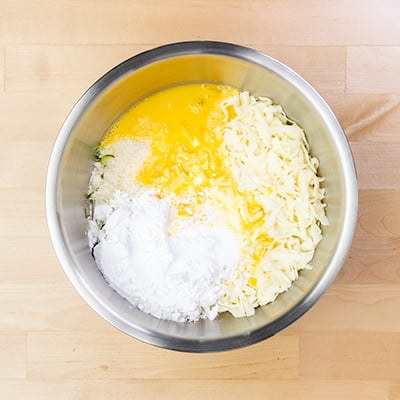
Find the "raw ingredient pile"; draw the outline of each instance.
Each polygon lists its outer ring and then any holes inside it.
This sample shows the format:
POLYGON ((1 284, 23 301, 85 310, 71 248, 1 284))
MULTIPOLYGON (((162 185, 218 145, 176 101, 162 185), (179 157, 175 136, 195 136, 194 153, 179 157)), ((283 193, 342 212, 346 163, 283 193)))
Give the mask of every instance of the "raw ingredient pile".
POLYGON ((92 212, 88 220, 88 238, 96 263, 111 286, 136 307, 159 318, 180 321, 195 321, 202 318, 214 319, 220 312, 228 311, 237 317, 253 315, 257 307, 274 301, 277 296, 289 288, 301 269, 309 268, 316 247, 321 238, 321 225, 327 224, 324 209, 324 191, 320 186, 321 179, 317 174, 318 160, 310 156, 308 144, 302 128, 287 118, 281 106, 266 98, 258 98, 231 87, 212 84, 188 84, 167 89, 148 97, 129 110, 109 129, 97 150, 97 157, 89 183, 88 196, 92 204, 92 212))

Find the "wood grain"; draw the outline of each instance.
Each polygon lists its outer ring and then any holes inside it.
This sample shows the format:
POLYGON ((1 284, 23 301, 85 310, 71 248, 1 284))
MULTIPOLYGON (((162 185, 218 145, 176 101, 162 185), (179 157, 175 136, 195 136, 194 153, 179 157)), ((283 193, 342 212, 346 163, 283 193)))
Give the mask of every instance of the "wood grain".
POLYGON ((18 45, 6 46, 6 55, 8 68, 6 72, 6 92, 58 92, 66 91, 70 93, 76 93, 76 99, 104 73, 119 63, 136 54, 149 48, 145 45, 117 45, 113 46, 93 45, 18 45))
POLYGON ((389 392, 389 400, 395 400, 399 398, 400 398, 400 379, 399 381, 393 382, 390 387, 389 392))
POLYGON ((12 379, 25 378, 26 374, 26 334, 22 331, 14 330, 12 329, 6 332, 0 332, 0 357, 4 367, 0 369, 0 379, 12 379))
POLYGON ((360 191, 359 212, 359 228, 364 232, 372 237, 379 238, 390 238, 395 239, 400 237, 400 215, 398 212, 398 206, 400 203, 400 191, 396 190, 363 190, 360 191))
POLYGON ((3 46, 0 46, 0 94, 4 89, 4 80, 5 80, 4 76, 4 72, 5 68, 4 67, 5 63, 4 56, 5 50, 3 46))
MULTIPOLYGON (((69 330, 73 329, 81 331, 92 331, 92 330, 109 332, 113 330, 112 326, 95 313, 83 300, 71 285, 57 285, 53 279, 53 285, 42 283, 41 285, 35 284, 0 284, 0 331, 6 332, 10 330, 69 330)), ((53 268, 59 268, 55 264, 53 268)))
POLYGON ((249 2, 234 0, 220 2, 211 0, 167 1, 154 0, 143 2, 139 0, 131 1, 119 1, 112 4, 108 0, 67 3, 62 7, 57 3, 42 0, 33 2, 7 2, 3 5, 0 32, 1 41, 7 43, 66 43, 81 44, 92 43, 101 44, 138 43, 155 44, 161 42, 169 42, 198 39, 210 39, 257 45, 269 44, 276 45, 397 45, 400 32, 396 0, 369 0, 361 7, 357 0, 342 2, 299 1, 294 3, 290 0, 276 1, 257 0, 249 2))
POLYGON ((398 204, 400 204, 400 190, 359 190, 359 203, 358 222, 352 246, 346 263, 340 272, 336 282, 341 283, 364 284, 398 284, 400 280, 400 254, 399 219, 398 204))
POLYGON ((400 307, 400 293, 396 284, 392 285, 383 284, 381 285, 372 284, 370 285, 336 285, 332 287, 315 307, 295 324, 294 328, 301 331, 320 332, 330 332, 334 331, 341 332, 395 332, 400 333, 400 319, 392 317, 396 315, 400 307))
MULTIPOLYGON (((26 398, 67 400, 74 399, 99 400, 164 399, 187 400, 202 400, 206 399, 215 400, 247 399, 278 400, 294 398, 306 398, 310 400, 380 400, 384 399, 397 400, 397 397, 386 397, 388 390, 388 384, 382 381, 342 380, 299 380, 249 381, 245 379, 230 381, 214 379, 210 380, 153 380, 118 380, 103 379, 86 381, 72 380, 60 380, 44 382, 33 380, 0 382, 0 391, 5 399, 25 400, 26 398)), ((396 395, 397 390, 395 386, 391 390, 392 396, 396 395)))
POLYGON ((361 46, 357 47, 349 47, 347 50, 347 80, 346 85, 348 93, 396 93, 400 94, 400 81, 398 75, 398 67, 400 64, 400 46, 388 46, 382 47, 376 46, 361 46))
POLYGON ((292 379, 298 377, 298 354, 299 338, 297 334, 283 334, 249 348, 236 350, 227 353, 207 354, 188 354, 155 348, 131 339, 127 335, 114 331, 109 333, 93 331, 89 332, 77 331, 35 331, 27 333, 27 378, 42 379, 160 379, 210 379, 210 365, 213 366, 213 379, 241 379, 256 380, 292 379))
POLYGON ((226 399, 395 400, 400 398, 400 264, 400 81, 398 77, 400 61, 400 11, 397 0, 339 0, 335 2, 276 0, 187 0, 148 0, 26 1, 2 0, 0 6, 0 239, 0 399, 195 399, 226 399), (334 284, 308 313, 275 337, 248 348, 223 353, 199 355, 162 350, 134 340, 116 330, 95 313, 81 298, 66 277, 55 254, 47 229, 44 193, 47 167, 54 140, 69 110, 86 89, 111 67, 140 51, 170 42, 193 39, 221 40, 246 45, 266 53, 287 64, 309 81, 331 106, 349 139, 359 177, 359 215, 354 239, 347 259, 334 284))
POLYGON ((381 142, 377 143, 359 142, 351 142, 351 148, 355 161, 358 179, 358 184, 360 189, 400 189, 400 170, 397 166, 400 158, 400 142, 381 142))
POLYGON ((377 238, 364 233, 357 228, 350 252, 345 264, 337 279, 337 283, 358 283, 367 284, 396 283, 400 282, 400 266, 399 264, 400 246, 399 238, 377 238))
POLYGON ((5 140, 0 140, 0 144, 2 148, 2 155, 0 159, 0 187, 9 189, 12 188, 40 188, 43 192, 45 185, 46 172, 50 154, 53 144, 53 140, 41 141, 36 141, 33 136, 31 140, 23 141, 13 141, 8 138, 5 140), (9 173, 11 167, 13 170, 13 174, 9 173))
POLYGON ((400 95, 396 94, 337 94, 327 93, 326 99, 337 116, 347 136, 350 141, 365 142, 396 142, 400 141, 400 136, 397 128, 400 124, 400 95))
MULTIPOLYGON (((97 78, 117 64, 141 51, 146 50, 150 46, 134 45, 116 45, 112 46, 102 45, 14 45, 6 47, 6 53, 8 68, 6 72, 6 92, 57 92, 67 88, 69 92, 76 92, 77 97, 93 83, 97 78), (79 64, 75 61, 79 59, 79 64)), ((345 49, 340 47, 288 47, 260 46, 261 50, 287 64, 294 67, 323 92, 330 92, 339 93, 344 92, 345 82, 345 49), (318 59, 318 64, 314 61, 318 59)))
MULTIPOLYGON (((13 188, 0 188, 0 196, 4 197, 0 213, 1 225, 0 238, 5 239, 8 237, 20 237, 26 235, 33 237, 48 237, 47 225, 44 223, 45 217, 44 195, 42 187, 35 187, 25 191, 25 192, 16 190, 13 188), (15 212, 26 222, 27 225, 15 224, 15 212)), ((30 162, 29 158, 27 156, 27 161, 30 162)))
POLYGON ((78 98, 77 95, 66 93, 61 96, 56 92, 49 93, 25 92, 18 93, 0 93, 0 109, 3 111, 0 119, 0 138, 5 139, 10 136, 12 131, 12 138, 16 141, 28 141, 33 139, 40 142, 54 139, 58 133, 64 120, 78 98), (24 106, 23 116, 21 113, 21 104, 25 105, 24 106), (45 112, 47 118, 42 118, 45 112))
POLYGON ((0 242, 0 250, 2 253, 2 267, 0 270, 0 285, 14 285, 17 289, 22 285, 37 285, 38 289, 45 285, 49 285, 57 288, 60 286, 70 286, 70 282, 66 281, 66 277, 54 253, 54 250, 49 238, 43 239, 33 239, 29 235, 21 238, 13 238, 0 242), (41 250, 36 249, 41 246, 41 250))
POLYGON ((331 93, 343 93, 345 89, 345 73, 346 51, 344 47, 324 46, 266 46, 260 45, 258 49, 275 58, 294 69, 319 90, 322 94, 331 93))
POLYGON ((374 380, 387 379, 396 380, 400 375, 400 333, 354 332, 319 332, 317 336, 314 332, 302 332, 300 338, 300 373, 302 377, 314 378, 319 377, 326 377, 342 379, 369 379, 374 380), (384 359, 384 366, 381 364, 384 359))

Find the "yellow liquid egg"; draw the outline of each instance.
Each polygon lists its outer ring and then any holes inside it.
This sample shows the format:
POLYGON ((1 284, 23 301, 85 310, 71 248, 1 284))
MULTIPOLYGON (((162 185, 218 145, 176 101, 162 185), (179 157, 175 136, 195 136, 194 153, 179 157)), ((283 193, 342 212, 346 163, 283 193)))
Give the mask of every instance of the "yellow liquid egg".
POLYGON ((188 84, 167 89, 150 96, 133 107, 112 127, 105 137, 101 145, 106 147, 116 141, 127 139, 138 141, 149 141, 151 145, 151 153, 136 179, 140 183, 159 189, 161 197, 173 194, 191 200, 178 207, 180 214, 193 214, 196 206, 205 200, 205 189, 223 185, 232 187, 236 184, 226 166, 226 161, 220 151, 223 139, 222 128, 227 117, 219 106, 223 100, 236 94, 237 90, 231 87, 212 84, 188 84))
MULTIPOLYGON (((248 238, 249 248, 248 254, 252 260, 250 267, 254 267, 263 257, 271 243, 271 239, 261 229, 264 215, 262 207, 256 202, 251 192, 239 192, 235 180, 230 171, 226 154, 222 150, 224 124, 236 116, 233 109, 223 110, 220 102, 239 93, 234 87, 220 85, 196 83, 172 87, 154 94, 139 102, 129 110, 112 126, 103 139, 101 146, 106 147, 121 140, 145 141, 150 143, 150 154, 136 177, 136 181, 155 189, 160 197, 169 197, 177 209, 180 217, 191 217, 205 203, 222 209, 227 216, 228 225, 243 236, 248 238)), ((253 278, 251 284, 256 286, 256 278, 253 278)))

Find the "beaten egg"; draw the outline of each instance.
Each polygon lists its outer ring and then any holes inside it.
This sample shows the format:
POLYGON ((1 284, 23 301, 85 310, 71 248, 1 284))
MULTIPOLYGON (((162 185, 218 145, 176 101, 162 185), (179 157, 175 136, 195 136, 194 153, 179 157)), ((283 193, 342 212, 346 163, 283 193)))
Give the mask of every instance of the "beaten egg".
MULTIPOLYGON (((237 183, 230 170, 226 152, 222 145, 225 124, 236 116, 233 107, 221 107, 224 101, 239 93, 237 89, 229 86, 206 83, 194 83, 170 88, 156 93, 139 102, 126 112, 109 130, 101 143, 101 147, 105 148, 120 140, 128 140, 150 143, 150 155, 146 158, 142 167, 135 178, 137 182, 155 189, 160 198, 168 197, 177 210, 179 216, 183 218, 201 214, 202 206, 206 204, 219 210, 225 215, 228 226, 234 230, 246 244, 242 250, 249 263, 249 273, 261 261, 268 249, 272 244, 272 240, 262 228, 264 220, 263 208, 258 204, 251 191, 239 191, 237 183)), ((254 287, 257 283, 257 278, 250 273, 249 283, 254 287)))

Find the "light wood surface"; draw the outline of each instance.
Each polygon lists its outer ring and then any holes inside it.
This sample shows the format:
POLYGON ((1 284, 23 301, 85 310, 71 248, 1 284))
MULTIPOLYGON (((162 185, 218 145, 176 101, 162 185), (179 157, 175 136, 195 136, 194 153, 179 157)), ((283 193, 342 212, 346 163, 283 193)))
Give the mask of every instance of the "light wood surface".
POLYGON ((348 400, 400 399, 400 34, 400 6, 397 0, 278 1, 156 0, 0 1, 0 399, 267 399, 348 400), (84 90, 111 67, 140 51, 169 42, 194 39, 222 40, 247 45, 267 53, 286 63, 306 78, 325 98, 337 115, 350 141, 358 170, 360 203, 356 235, 345 265, 329 291, 306 315, 283 332, 268 340, 247 348, 219 354, 184 354, 155 348, 132 339, 114 329, 90 309, 68 282, 55 255, 47 230, 44 197, 45 180, 50 152, 63 119, 84 90))

